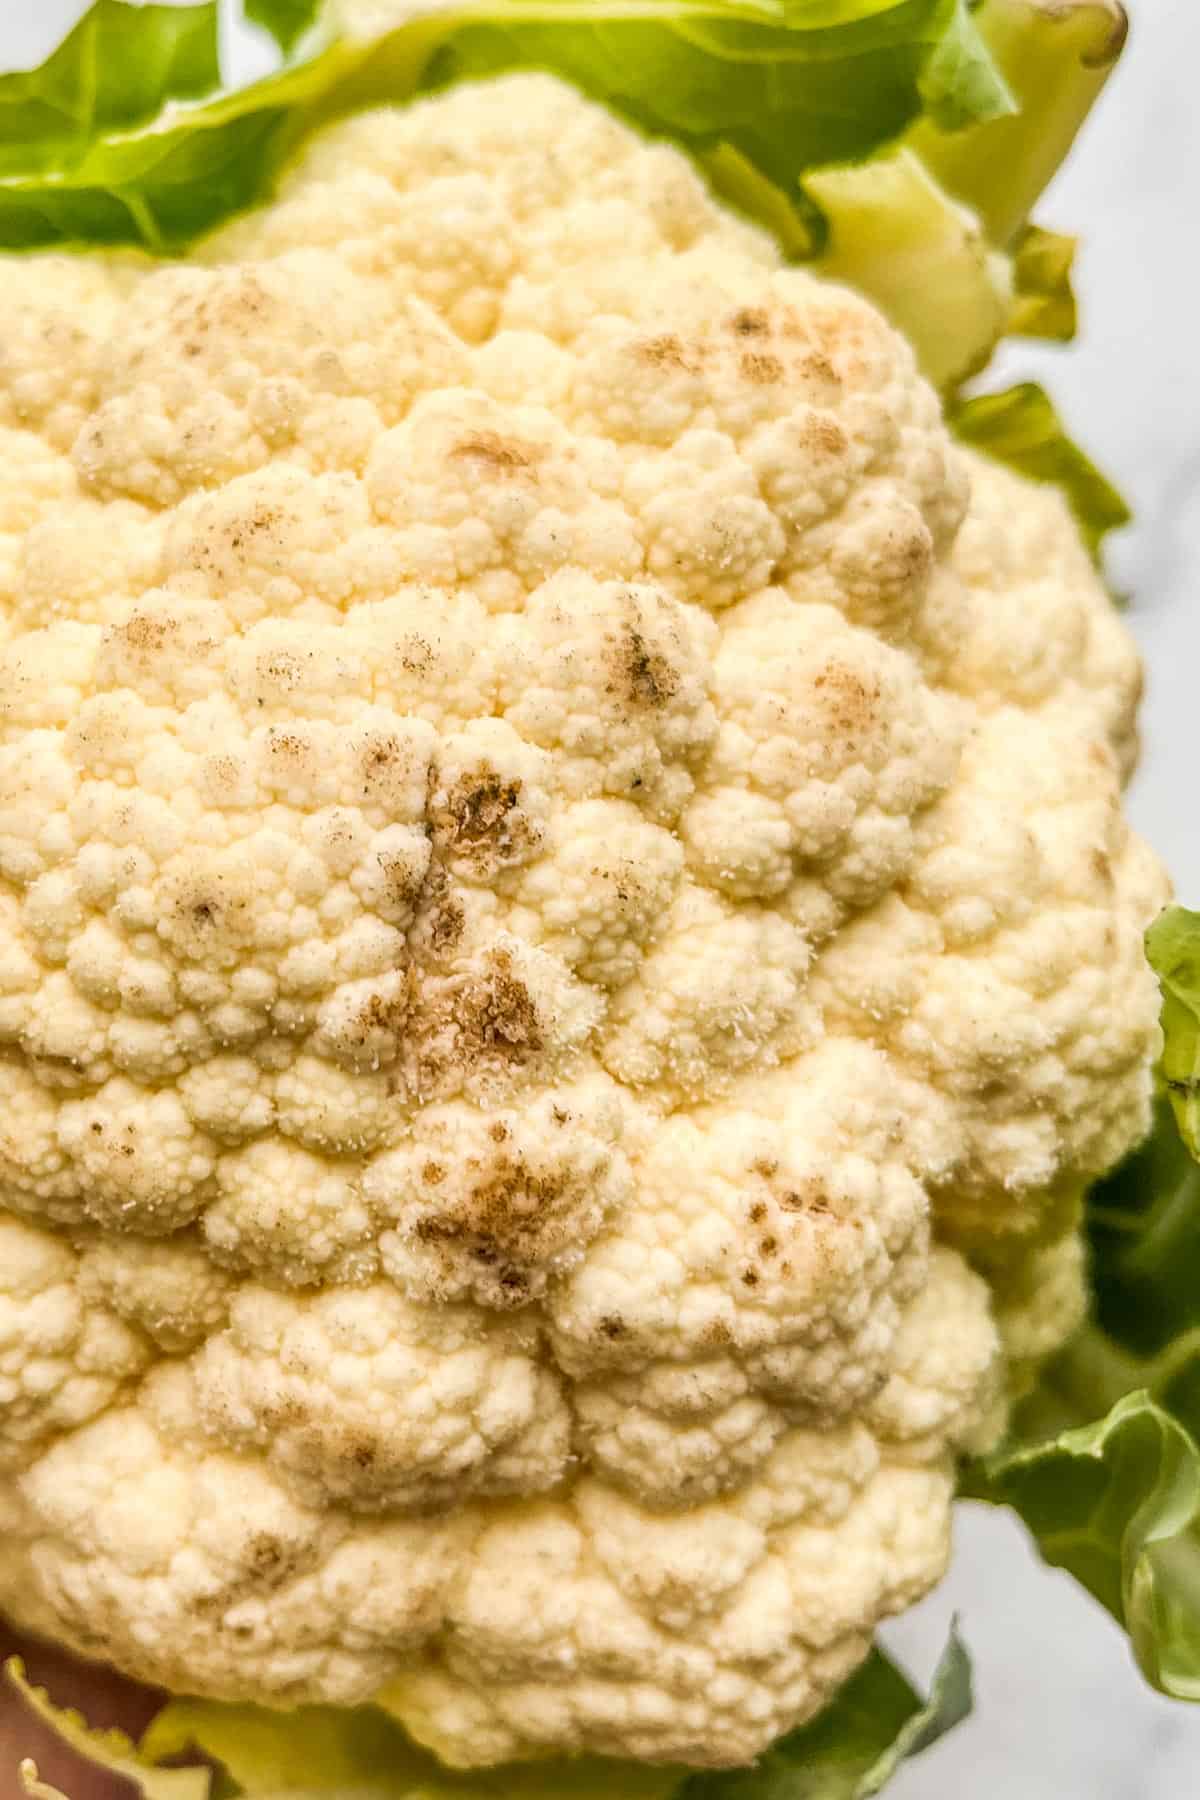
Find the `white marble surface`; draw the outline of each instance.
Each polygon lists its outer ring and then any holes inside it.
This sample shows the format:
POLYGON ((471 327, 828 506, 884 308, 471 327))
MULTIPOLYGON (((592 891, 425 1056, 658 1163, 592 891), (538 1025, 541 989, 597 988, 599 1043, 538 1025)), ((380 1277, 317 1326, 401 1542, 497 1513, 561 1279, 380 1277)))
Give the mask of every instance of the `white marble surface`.
MULTIPOLYGON (((1150 674, 1145 760, 1131 802, 1139 825, 1169 859, 1181 896, 1200 906, 1200 831, 1196 827, 1195 767, 1200 736, 1200 437, 1200 117, 1194 80, 1200 65, 1200 4, 1195 0, 1130 0, 1135 25, 1123 67, 1041 212, 1047 222, 1085 234, 1080 280, 1084 327, 1082 341, 1066 352, 1030 346, 1006 354, 1002 373, 1046 380, 1077 435, 1118 480, 1137 508, 1137 523, 1113 546, 1112 571, 1119 587, 1132 595, 1130 619, 1146 651, 1150 674)), ((954 1572, 940 1592, 891 1630, 892 1647, 921 1675, 933 1665, 951 1612, 958 1611, 977 1663, 977 1712, 972 1721, 906 1771, 889 1793, 901 1800, 1189 1800, 1200 1793, 1200 1710, 1174 1706, 1142 1688, 1117 1629, 1068 1580, 1037 1565, 1010 1517, 963 1506, 954 1572)), ((0 63, 36 60, 80 9, 79 0, 0 0, 0 63)), ((248 73, 259 60, 250 44, 237 53, 238 69, 248 73)))

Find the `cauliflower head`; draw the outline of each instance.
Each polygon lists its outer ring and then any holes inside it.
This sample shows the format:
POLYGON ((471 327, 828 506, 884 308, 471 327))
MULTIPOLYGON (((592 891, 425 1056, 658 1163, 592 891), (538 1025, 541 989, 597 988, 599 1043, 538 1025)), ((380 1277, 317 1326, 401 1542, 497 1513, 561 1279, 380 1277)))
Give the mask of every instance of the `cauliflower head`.
POLYGON ((7 262, 0 308, 0 1603, 19 1622, 176 1690, 277 1704, 378 1701, 455 1765, 582 1749, 703 1765, 738 1764, 820 1707, 865 1654, 878 1621, 924 1592, 944 1568, 956 1456, 991 1441, 1014 1383, 1070 1330, 1080 1311, 1079 1195, 1145 1128, 1157 996, 1140 945, 1164 878, 1122 821, 1138 663, 1058 497, 957 449, 906 344, 867 303, 798 269, 711 199, 692 167, 546 76, 516 76, 338 125, 314 142, 271 206, 224 229, 184 265, 42 257, 7 262))

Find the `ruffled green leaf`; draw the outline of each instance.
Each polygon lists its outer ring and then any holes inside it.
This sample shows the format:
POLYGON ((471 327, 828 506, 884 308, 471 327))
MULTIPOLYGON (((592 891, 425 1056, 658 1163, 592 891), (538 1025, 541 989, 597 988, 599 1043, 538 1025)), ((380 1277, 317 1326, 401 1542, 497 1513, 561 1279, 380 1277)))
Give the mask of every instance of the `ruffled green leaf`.
POLYGON ((958 204, 934 181, 912 150, 900 150, 863 164, 816 172, 806 179, 806 189, 828 221, 827 242, 812 264, 817 271, 855 287, 875 300, 914 346, 925 375, 939 387, 950 388, 984 366, 1008 325, 1012 309, 1012 276, 1008 259, 992 250, 972 212, 958 204))
MULTIPOLYGON (((11 1658, 3 1670, 31 1710, 43 1720, 69 1749, 91 1764, 134 1783, 148 1800, 211 1800, 211 1772, 205 1767, 161 1769, 146 1759, 129 1737, 119 1730, 91 1728, 77 1711, 57 1706, 45 1692, 28 1681, 19 1658, 11 1658)), ((27 1760, 21 1767, 22 1784, 32 1800, 64 1800, 58 1791, 39 1780, 35 1765, 27 1760)))
POLYGON ((1013 1506, 1030 1529, 1045 1560, 1072 1573, 1125 1627, 1140 1668, 1152 1685, 1177 1698, 1200 1699, 1200 1450, 1182 1423, 1143 1390, 1124 1395, 1099 1421, 1014 1446, 976 1466, 966 1488, 973 1496, 1013 1506))
POLYGON ((1160 981, 1163 996, 1162 1019, 1164 1042, 1161 1068, 1181 1134, 1193 1156, 1200 1156, 1200 914, 1177 905, 1166 910, 1147 933, 1147 953, 1160 981))
POLYGON ((321 0, 243 0, 246 19, 267 31, 285 53, 290 53, 305 34, 314 25, 321 10, 321 0))
POLYGON ((0 75, 0 175, 17 170, 52 180, 100 136, 127 131, 154 117, 167 101, 193 99, 211 93, 219 83, 217 8, 212 4, 139 6, 118 0, 97 0, 49 58, 35 70, 0 75))
POLYGON ((1130 512, 1120 493, 1068 435, 1048 395, 1035 383, 1023 383, 999 393, 980 395, 949 407, 948 420, 959 439, 1030 479, 1060 487, 1091 550, 1096 556, 1106 533, 1129 522, 1130 512))
POLYGON ((1012 253, 1013 305, 1006 325, 1009 334, 1065 342, 1073 339, 1077 326, 1077 306, 1071 278, 1077 245, 1075 238, 1030 225, 1020 234, 1012 253))
MULTIPOLYGON (((379 1708, 305 1707, 289 1713, 198 1700, 172 1699, 155 1718, 137 1747, 120 1732, 97 1732, 26 1682, 19 1664, 9 1663, 9 1675, 30 1704, 82 1758, 133 1782, 148 1800, 346 1800, 845 1800, 865 1800, 881 1792, 900 1764, 947 1731, 971 1710, 970 1660, 955 1632, 940 1661, 926 1702, 877 1650, 817 1720, 780 1741, 753 1769, 706 1774, 597 1758, 521 1763, 470 1774, 448 1770, 413 1743, 398 1724, 379 1708), (210 1760, 205 1767, 161 1767, 198 1753, 210 1760)), ((32 1800, 62 1800, 28 1769, 25 1783, 32 1800)))
POLYGON ((1162 982, 1165 1047, 1160 1068, 1171 1100, 1161 1099, 1150 1138, 1091 1192, 1087 1209, 1095 1317, 1049 1366, 1018 1416, 1014 1440, 1002 1453, 971 1471, 968 1492, 1016 1507, 1048 1560, 1071 1571, 1124 1624, 1146 1679, 1172 1696, 1200 1701, 1200 1240, 1200 1167, 1195 1160, 1197 1050, 1200 1043, 1200 914, 1173 906, 1150 928, 1146 948, 1162 982))
POLYGON ((932 173, 948 191, 973 208, 996 246, 1009 246, 1070 149, 1083 122, 1104 85, 1124 45, 1128 21, 1120 0, 983 0, 975 16, 979 33, 1016 103, 1010 114, 979 121, 968 134, 947 134, 932 117, 918 123, 910 140, 932 173))
MULTIPOLYGON (((526 68, 549 68, 646 131, 689 151, 724 198, 774 233, 787 254, 859 287, 909 336, 930 379, 949 390, 983 366, 1006 329, 1064 336, 1074 323, 1062 238, 1027 232, 1013 261, 941 168, 951 144, 965 167, 994 161, 979 136, 1012 120, 1013 99, 996 66, 999 53, 1022 75, 1026 135, 1062 146, 1057 113, 1044 87, 1023 74, 1046 29, 1041 0, 992 0, 976 13, 965 0, 494 0, 415 13, 404 0, 247 0, 244 10, 286 49, 306 48, 304 61, 204 106, 159 107, 214 85, 215 3, 182 9, 210 45, 207 64, 186 83, 169 71, 179 9, 98 0, 75 37, 135 13, 143 78, 135 103, 122 114, 99 113, 66 155, 25 156, 21 130, 7 134, 7 162, 0 158, 0 248, 130 243, 160 254, 175 253, 233 214, 264 200, 294 147, 318 124, 367 104, 403 102, 457 83, 526 68), (903 133, 908 149, 887 151, 903 133)), ((1093 41, 1072 27, 1053 36, 1075 54, 1093 41)), ((103 59, 117 85, 130 59, 114 52, 103 59)), ((53 59, 41 70, 21 81, 49 81, 53 59)))
MULTIPOLYGON (((818 171, 804 178, 806 191, 819 208, 822 225, 809 250, 819 267, 867 292, 910 339, 930 380, 950 392, 984 365, 1006 333, 1067 341, 1076 331, 1076 304, 1071 282, 1074 240, 1028 223, 1029 211, 1066 154, 1114 64, 1124 38, 1124 15, 1116 0, 986 0, 972 16, 976 29, 969 43, 947 36, 933 61, 930 74, 952 72, 958 97, 972 95, 971 69, 982 57, 989 87, 999 70, 1013 104, 983 106, 960 115, 932 104, 905 136, 902 149, 850 167, 818 171)), ((765 211, 761 215, 793 255, 806 253, 765 211)), ((1100 511, 1111 512, 1111 489, 1100 511)))
POLYGON ((142 1741, 141 1753, 152 1764, 199 1750, 222 1766, 238 1794, 269 1800, 285 1795, 326 1800, 354 1795, 360 1800, 608 1800, 617 1792, 631 1800, 671 1800, 684 1778, 679 1770, 596 1758, 512 1764, 476 1774, 452 1771, 414 1744, 398 1723, 377 1707, 307 1707, 285 1714, 254 1706, 237 1706, 198 1700, 173 1700, 153 1721, 142 1741))
POLYGON ((1090 1193, 1087 1212, 1097 1324, 1112 1340, 1140 1358, 1158 1357, 1200 1326, 1200 1169, 1178 1132, 1170 1101, 1164 1095, 1158 1103, 1155 1128, 1147 1141, 1090 1193))
MULTIPOLYGON (((17 148, 0 183, 0 246, 15 248, 86 243, 134 243, 157 252, 175 250, 267 193, 283 159, 316 124, 365 104, 401 101, 463 81, 526 68, 549 68, 639 126, 702 157, 726 146, 796 209, 798 233, 808 230, 798 180, 812 166, 867 157, 929 110, 945 122, 994 116, 1009 106, 964 0, 683 0, 499 0, 414 14, 410 6, 374 3, 316 14, 318 46, 304 63, 205 105, 167 113, 147 127, 99 120, 83 154, 56 162, 23 161, 17 148)), ((289 43, 315 16, 304 0, 260 0, 254 15, 289 43)), ((161 28, 154 8, 144 24, 147 58, 161 28)), ((135 117, 149 116, 143 95, 135 117)))

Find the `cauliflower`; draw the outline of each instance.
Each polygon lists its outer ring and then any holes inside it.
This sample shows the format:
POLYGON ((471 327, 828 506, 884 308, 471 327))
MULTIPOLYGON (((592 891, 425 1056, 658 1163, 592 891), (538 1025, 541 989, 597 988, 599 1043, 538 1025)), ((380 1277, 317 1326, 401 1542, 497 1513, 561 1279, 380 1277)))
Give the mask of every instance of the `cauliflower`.
POLYGON ((177 1691, 273 1704, 378 1701, 452 1765, 584 1750, 700 1765, 739 1764, 819 1709, 866 1654, 878 1621, 922 1595, 944 1569, 957 1456, 995 1441, 1010 1392, 1078 1319, 1080 1195, 1146 1128, 1158 998, 1140 946, 1165 881, 1120 814, 1140 679, 1135 655, 1059 498, 954 445, 908 345, 865 300, 798 269, 710 197, 692 166, 548 76, 517 75, 337 125, 313 141, 272 205, 212 235, 185 265, 11 260, 0 297, 3 644, 0 650, 0 1603, 17 1622, 177 1691))

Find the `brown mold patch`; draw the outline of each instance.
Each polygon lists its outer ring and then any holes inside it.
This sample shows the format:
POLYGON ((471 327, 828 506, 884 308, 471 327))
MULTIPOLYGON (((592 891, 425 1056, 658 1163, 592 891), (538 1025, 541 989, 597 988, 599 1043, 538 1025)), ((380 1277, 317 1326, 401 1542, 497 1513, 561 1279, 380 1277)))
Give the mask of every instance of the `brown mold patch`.
POLYGON ((429 864, 419 893, 415 898, 416 915, 408 940, 417 953, 436 960, 444 959, 460 942, 465 929, 465 910, 453 891, 447 873, 436 857, 429 864))
POLYGON ((431 953, 437 956, 446 956, 461 940, 465 927, 465 912, 460 902, 447 892, 429 913, 427 931, 427 942, 431 953))
POLYGON ((651 645, 637 626, 630 626, 621 641, 618 653, 618 672, 628 698, 636 705, 654 708, 662 707, 678 692, 680 681, 679 674, 662 651, 651 645))
POLYGON ((744 307, 735 312, 728 321, 728 328, 736 335, 743 337, 765 336, 770 334, 770 320, 765 308, 744 307))
POLYGON ((532 1269, 552 1256, 569 1241, 574 1192, 569 1176, 563 1171, 535 1171, 521 1157, 500 1155, 475 1181, 417 1219, 412 1227, 413 1238, 442 1263, 447 1291, 459 1288, 465 1273, 485 1303, 503 1309, 525 1305, 533 1289, 532 1269))
POLYGON ((405 748, 398 736, 386 732, 371 735, 361 746, 358 755, 358 768, 364 794, 370 798, 383 782, 392 775, 398 766, 402 767, 406 761, 405 748))
POLYGON ((844 455, 848 448, 848 439, 842 426, 832 415, 822 412, 812 412, 805 417, 798 428, 798 433, 801 447, 813 455, 835 459, 844 455))
POLYGON ((540 448, 512 439, 505 438, 493 431, 473 432, 456 443, 451 452, 453 458, 472 462, 485 473, 501 478, 530 473, 544 453, 540 448))
POLYGON ((740 372, 745 380, 755 385, 768 385, 783 381, 785 372, 783 363, 776 356, 760 352, 746 352, 741 357, 739 363, 740 372))
POLYGON ((355 997, 355 1003, 323 1029, 329 1047, 335 1056, 347 1058, 357 1066, 365 1061, 374 1068, 392 1062, 402 1049, 414 1012, 410 981, 381 990, 377 989, 355 997))
MULTIPOLYGON (((822 351, 813 349, 803 353, 796 362, 796 373, 804 380, 818 385, 838 388, 841 384, 837 371, 830 357, 822 351)), ((845 445, 845 437, 842 433, 843 448, 845 445)))
POLYGON ((400 666, 411 675, 424 676, 430 672, 434 661, 432 647, 426 640, 413 636, 405 640, 399 654, 400 666))
POLYGON ((305 756, 309 752, 310 746, 306 738, 295 730, 284 727, 271 727, 267 734, 267 749, 272 758, 276 758, 283 762, 293 761, 305 756))
POLYGON ((514 972, 511 957, 506 950, 493 950, 482 967, 444 980, 431 975, 423 981, 414 973, 412 1030, 414 1087, 427 1095, 452 1091, 481 1066, 521 1067, 544 1047, 544 1030, 535 1004, 527 988, 514 972))
POLYGON ((163 650, 176 630, 176 622, 168 616, 157 613, 139 611, 133 613, 127 620, 113 628, 113 636, 130 649, 140 654, 149 654, 163 650))
POLYGON ((374 861, 382 878, 387 900, 397 908, 407 909, 418 901, 425 887, 425 871, 415 864, 413 858, 402 853, 385 851, 375 852, 374 861))
POLYGON ((176 950, 191 958, 203 958, 217 952, 220 940, 225 940, 222 955, 232 955, 229 944, 237 941, 252 915, 251 901, 237 884, 224 881, 217 870, 183 876, 174 885, 174 892, 164 896, 164 909, 160 930, 176 950))
POLYGON ((636 357, 654 367, 679 370, 694 373, 699 365, 695 353, 687 350, 678 336, 672 333, 664 333, 641 341, 634 346, 636 357))
POLYGON ((793 1181, 777 1196, 780 1207, 787 1212, 815 1215, 830 1215, 833 1211, 827 1192, 818 1178, 803 1178, 798 1181, 793 1181))
POLYGON ((865 677, 851 667, 831 661, 812 678, 812 691, 819 696, 828 710, 830 725, 841 733, 858 738, 867 735, 876 728, 882 689, 879 679, 865 677))
POLYGON ((506 779, 489 764, 485 763, 459 777, 442 803, 434 809, 431 820, 437 844, 449 853, 467 863, 482 874, 526 858, 541 839, 521 807, 522 782, 518 779, 506 779))
POLYGON ((504 951, 493 952, 490 969, 485 975, 467 984, 461 993, 459 1015, 464 1048, 470 1053, 497 1055, 507 1060, 522 1061, 543 1047, 543 1033, 536 1007, 528 990, 513 972, 511 957, 504 951))

